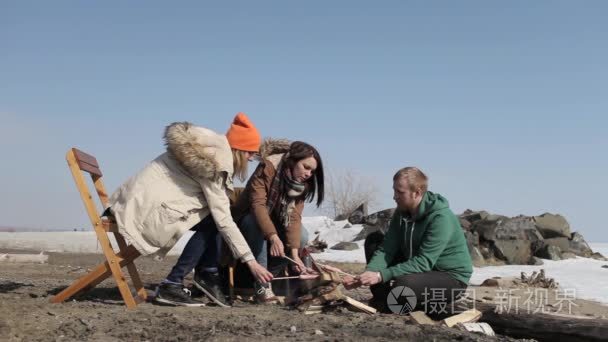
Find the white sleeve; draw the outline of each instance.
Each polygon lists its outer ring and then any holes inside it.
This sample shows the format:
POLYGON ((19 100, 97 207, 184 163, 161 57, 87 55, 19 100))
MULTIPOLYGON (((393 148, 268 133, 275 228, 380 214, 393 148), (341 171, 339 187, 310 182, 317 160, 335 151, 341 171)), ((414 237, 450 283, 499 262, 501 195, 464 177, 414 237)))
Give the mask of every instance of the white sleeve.
POLYGON ((219 232, 229 247, 234 257, 241 260, 243 263, 254 259, 253 255, 245 239, 231 216, 229 199, 226 193, 226 188, 224 184, 226 175, 215 180, 206 179, 200 182, 201 187, 205 196, 210 212, 215 222, 219 232))

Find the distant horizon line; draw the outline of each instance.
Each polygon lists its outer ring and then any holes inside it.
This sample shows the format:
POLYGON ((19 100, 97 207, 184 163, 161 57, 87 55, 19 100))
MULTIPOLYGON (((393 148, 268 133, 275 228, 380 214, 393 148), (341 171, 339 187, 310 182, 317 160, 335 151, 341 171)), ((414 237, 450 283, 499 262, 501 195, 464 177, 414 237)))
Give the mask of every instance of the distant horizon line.
MULTIPOLYGON (((82 228, 78 229, 76 228, 72 229, 62 228, 39 228, 17 227, 8 227, 0 226, 0 233, 25 233, 29 232, 33 233, 66 232, 94 232, 93 228, 82 228)), ((604 241, 587 241, 587 243, 597 244, 602 243, 608 244, 608 240, 604 241)))

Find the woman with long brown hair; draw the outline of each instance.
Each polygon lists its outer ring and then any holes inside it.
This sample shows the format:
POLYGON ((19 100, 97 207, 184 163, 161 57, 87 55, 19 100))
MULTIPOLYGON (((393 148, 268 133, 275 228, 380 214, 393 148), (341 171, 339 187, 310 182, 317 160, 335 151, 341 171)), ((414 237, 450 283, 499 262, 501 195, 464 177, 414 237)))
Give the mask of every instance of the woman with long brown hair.
MULTIPOLYGON (((302 273, 306 269, 299 255, 301 240, 304 230, 302 226, 302 212, 306 201, 313 202, 315 198, 317 207, 322 204, 324 197, 324 176, 322 158, 314 146, 297 140, 292 143, 281 140, 267 140, 260 149, 261 161, 233 209, 233 215, 258 262, 276 276, 288 263, 286 256, 296 262, 291 265, 296 273, 302 273)), ((260 302, 267 302, 276 299, 269 284, 255 280, 256 299, 260 302)))

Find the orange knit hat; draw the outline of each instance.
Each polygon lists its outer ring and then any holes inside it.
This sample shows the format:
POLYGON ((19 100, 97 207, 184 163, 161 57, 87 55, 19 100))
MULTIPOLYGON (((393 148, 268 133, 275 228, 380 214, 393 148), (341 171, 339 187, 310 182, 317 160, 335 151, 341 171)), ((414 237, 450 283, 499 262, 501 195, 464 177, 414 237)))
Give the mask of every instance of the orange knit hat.
POLYGON ((245 113, 239 112, 236 115, 226 135, 228 141, 231 148, 244 151, 254 152, 258 152, 261 144, 261 137, 257 129, 249 119, 245 113))

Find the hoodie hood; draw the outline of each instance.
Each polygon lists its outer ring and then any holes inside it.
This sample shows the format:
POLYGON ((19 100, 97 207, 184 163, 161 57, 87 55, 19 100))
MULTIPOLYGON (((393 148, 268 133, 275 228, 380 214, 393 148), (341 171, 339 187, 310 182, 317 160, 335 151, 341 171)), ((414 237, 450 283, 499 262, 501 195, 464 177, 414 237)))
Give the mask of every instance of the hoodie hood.
POLYGON ((164 134, 164 138, 168 153, 173 156, 184 169, 196 178, 213 179, 217 179, 222 172, 226 172, 231 176, 233 172, 233 165, 231 149, 225 136, 214 132, 206 128, 194 125, 188 122, 176 122, 167 126, 164 134))
POLYGON ((262 159, 266 159, 272 155, 279 154, 283 154, 288 152, 290 148, 291 141, 285 139, 265 138, 260 147, 260 156, 262 159))
POLYGON ((416 221, 422 220, 431 214, 444 209, 449 208, 448 200, 439 194, 436 194, 428 190, 424 195, 418 209, 418 213, 414 219, 416 221))

